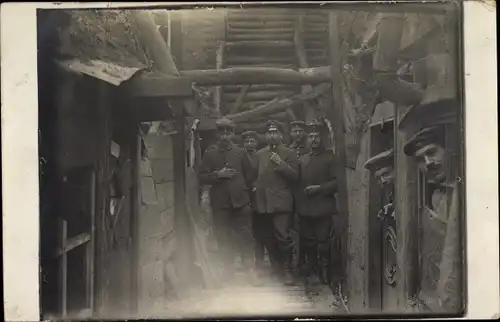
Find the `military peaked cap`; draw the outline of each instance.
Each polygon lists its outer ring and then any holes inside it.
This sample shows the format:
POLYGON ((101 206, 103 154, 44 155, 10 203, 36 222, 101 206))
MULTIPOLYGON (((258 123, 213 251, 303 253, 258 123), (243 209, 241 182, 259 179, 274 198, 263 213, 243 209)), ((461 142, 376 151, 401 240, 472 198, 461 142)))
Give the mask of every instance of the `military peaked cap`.
POLYGON ((241 132, 241 137, 243 138, 252 137, 256 139, 258 139, 258 133, 255 131, 246 131, 242 133, 241 132))
POLYGON ((414 156, 416 151, 422 148, 427 145, 432 144, 437 144, 444 145, 444 126, 433 126, 429 127, 423 129, 418 132, 410 139, 405 144, 403 149, 404 153, 408 156, 414 156))
POLYGON ((233 130, 235 126, 234 122, 233 121, 229 119, 224 117, 225 118, 221 118, 216 121, 216 126, 218 130, 233 130))
POLYGON ((266 123, 266 127, 267 131, 278 131, 283 132, 283 125, 281 122, 273 120, 270 120, 266 123))
POLYGON ((316 121, 309 122, 307 125, 307 132, 310 133, 322 133, 326 132, 327 128, 325 123, 316 120, 316 121))
POLYGON ((394 151, 392 148, 390 149, 382 152, 372 157, 365 162, 364 166, 367 170, 371 171, 375 171, 380 169, 384 167, 393 166, 394 151))
POLYGON ((290 122, 290 126, 291 128, 296 127, 300 127, 305 129, 306 127, 306 126, 305 122, 298 120, 296 121, 294 121, 290 122))

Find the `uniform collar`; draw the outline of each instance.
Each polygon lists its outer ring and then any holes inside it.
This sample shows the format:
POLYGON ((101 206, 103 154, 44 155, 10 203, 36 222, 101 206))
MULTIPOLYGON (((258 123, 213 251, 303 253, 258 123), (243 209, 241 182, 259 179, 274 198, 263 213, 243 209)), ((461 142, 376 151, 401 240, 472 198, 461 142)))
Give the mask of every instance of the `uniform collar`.
POLYGON ((229 142, 227 146, 223 146, 219 144, 218 145, 218 149, 221 151, 229 151, 233 149, 234 145, 232 142, 229 142))
POLYGON ((309 153, 310 155, 315 156, 323 154, 326 150, 327 149, 322 148, 318 148, 320 149, 311 149, 311 151, 309 153))

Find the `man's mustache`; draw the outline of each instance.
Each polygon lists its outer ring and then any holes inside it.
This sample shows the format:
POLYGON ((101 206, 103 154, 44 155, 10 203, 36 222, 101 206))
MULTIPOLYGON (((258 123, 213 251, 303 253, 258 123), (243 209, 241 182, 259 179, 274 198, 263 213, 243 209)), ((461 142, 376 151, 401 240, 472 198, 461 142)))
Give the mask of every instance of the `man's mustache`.
POLYGON ((430 171, 435 171, 440 169, 441 167, 441 163, 431 163, 426 165, 426 169, 430 171))

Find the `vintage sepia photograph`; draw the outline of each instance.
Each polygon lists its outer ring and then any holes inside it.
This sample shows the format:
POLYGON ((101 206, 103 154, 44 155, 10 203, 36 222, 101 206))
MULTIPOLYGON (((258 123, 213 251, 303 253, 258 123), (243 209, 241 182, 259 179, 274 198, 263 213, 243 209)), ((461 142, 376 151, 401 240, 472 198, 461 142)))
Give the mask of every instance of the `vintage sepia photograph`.
POLYGON ((459 1, 388 3, 348 2, 191 4, 147 7, 49 8, 36 10, 39 183, 40 312, 42 320, 242 318, 425 317, 462 317, 467 310, 467 245, 465 149, 463 3, 459 1))

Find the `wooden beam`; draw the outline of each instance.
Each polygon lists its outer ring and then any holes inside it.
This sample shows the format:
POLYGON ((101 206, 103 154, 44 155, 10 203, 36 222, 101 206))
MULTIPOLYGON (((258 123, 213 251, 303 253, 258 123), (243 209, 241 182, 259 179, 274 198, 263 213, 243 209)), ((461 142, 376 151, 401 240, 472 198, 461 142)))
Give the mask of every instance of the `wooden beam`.
POLYGON ((234 114, 239 110, 243 103, 245 97, 251 85, 244 85, 241 90, 241 91, 234 104, 230 112, 230 114, 234 114))
MULTIPOLYGON (((295 46, 295 50, 297 57, 298 64, 299 68, 308 68, 307 56, 305 48, 304 39, 304 28, 305 30, 304 21, 304 14, 299 14, 296 21, 294 38, 295 46)), ((305 114, 305 118, 306 122, 316 119, 315 107, 311 104, 305 100, 304 104, 305 114)), ((301 89, 301 93, 306 93, 312 90, 312 85, 303 85, 301 89)))
POLYGON ((274 84, 297 85, 307 84, 316 85, 325 82, 330 82, 330 66, 323 66, 298 70, 266 67, 244 67, 230 68, 219 70, 190 70, 182 71, 181 75, 187 77, 197 84, 206 86, 248 84, 274 84))
MULTIPOLYGON (((344 131, 344 101, 342 93, 342 88, 344 81, 342 77, 343 73, 343 68, 340 55, 339 31, 341 28, 337 12, 329 12, 329 19, 330 47, 330 54, 332 82, 336 86, 333 86, 333 107, 327 110, 327 116, 332 125, 335 139, 335 152, 337 163, 338 201, 338 209, 340 214, 343 218, 341 231, 347 232, 349 215, 348 202, 348 197, 346 173, 346 155, 344 131)), ((342 262, 344 274, 345 274, 347 255, 347 233, 341 237, 342 253, 342 262)))
POLYGON ((250 48, 254 49, 255 48, 291 48, 295 44, 291 41, 287 41, 265 40, 246 40, 248 41, 227 42, 226 45, 228 49, 250 48))
MULTIPOLYGON (((224 106, 223 97, 224 88, 221 86, 217 86, 215 90, 214 97, 215 110, 218 112, 224 110, 224 106)), ((224 68, 225 45, 225 44, 224 40, 218 43, 220 44, 219 45, 216 54, 216 69, 219 70, 223 68, 224 68)))
POLYGON ((305 94, 295 95, 291 97, 280 99, 277 98, 273 100, 262 106, 255 108, 251 110, 235 114, 227 115, 227 117, 231 119, 235 122, 243 122, 252 120, 257 119, 264 116, 278 113, 284 111, 289 108, 292 108, 296 106, 301 106, 304 101, 314 99, 326 93, 330 89, 331 85, 328 83, 324 83, 315 87, 312 92, 305 94))
POLYGON ((64 245, 63 247, 59 247, 56 251, 56 256, 61 256, 61 255, 70 251, 76 248, 85 244, 91 240, 91 235, 88 233, 83 233, 71 238, 66 240, 64 245))
POLYGON ((158 97, 187 98, 194 97, 194 93, 191 80, 185 77, 173 76, 157 73, 146 73, 135 76, 124 85, 124 90, 132 96, 137 97, 158 97))

